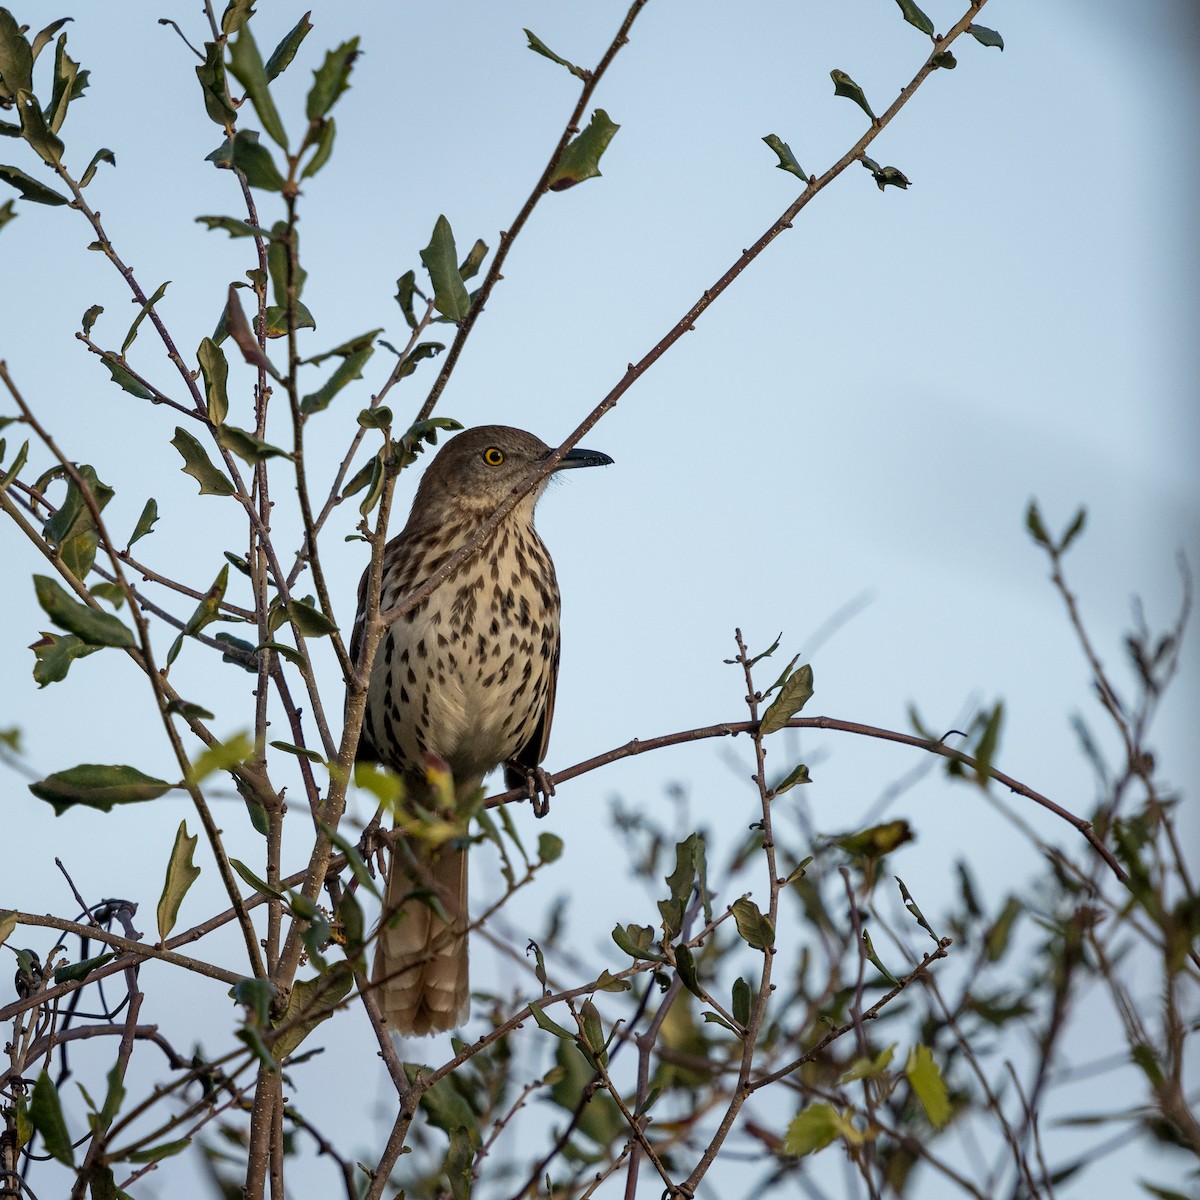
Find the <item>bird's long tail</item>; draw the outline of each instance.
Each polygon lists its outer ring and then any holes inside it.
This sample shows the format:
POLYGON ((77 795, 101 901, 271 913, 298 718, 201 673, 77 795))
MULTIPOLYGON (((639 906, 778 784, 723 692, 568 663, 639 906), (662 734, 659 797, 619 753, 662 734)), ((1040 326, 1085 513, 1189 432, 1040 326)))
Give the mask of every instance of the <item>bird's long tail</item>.
POLYGON ((467 854, 462 850, 447 845, 430 853, 414 847, 415 861, 408 861, 403 847, 397 847, 389 867, 383 923, 379 932, 373 976, 386 1025, 399 1034, 420 1036, 450 1030, 465 1022, 469 1015, 468 954, 465 930, 469 921, 467 898, 467 854))

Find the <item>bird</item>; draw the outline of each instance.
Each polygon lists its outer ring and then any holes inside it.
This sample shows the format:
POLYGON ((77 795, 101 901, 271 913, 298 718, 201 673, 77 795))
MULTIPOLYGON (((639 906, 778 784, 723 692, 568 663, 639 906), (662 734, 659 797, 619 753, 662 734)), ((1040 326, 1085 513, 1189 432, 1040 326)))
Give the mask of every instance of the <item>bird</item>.
MULTIPOLYGON (((444 765, 452 774, 455 807, 469 803, 491 771, 503 764, 508 787, 527 786, 532 800, 546 783, 539 767, 546 753, 554 708, 560 649, 560 593, 551 556, 534 527, 534 509, 550 478, 549 474, 536 483, 485 537, 481 546, 429 594, 385 629, 371 668, 357 760, 379 763, 402 776, 409 810, 437 808, 429 770, 444 765)), ((452 839, 434 848, 430 839, 397 837, 391 857, 372 979, 386 1028, 402 1036, 422 1036, 455 1029, 469 1017, 467 852, 452 839)), ((380 611, 397 605, 474 537, 499 507, 553 452, 535 435, 512 427, 490 425, 463 430, 444 444, 423 473, 405 528, 384 546, 380 611)), ((554 471, 612 464, 607 454, 575 447, 555 464, 554 471)), ((362 641, 367 578, 364 572, 350 653, 357 663, 362 641)))

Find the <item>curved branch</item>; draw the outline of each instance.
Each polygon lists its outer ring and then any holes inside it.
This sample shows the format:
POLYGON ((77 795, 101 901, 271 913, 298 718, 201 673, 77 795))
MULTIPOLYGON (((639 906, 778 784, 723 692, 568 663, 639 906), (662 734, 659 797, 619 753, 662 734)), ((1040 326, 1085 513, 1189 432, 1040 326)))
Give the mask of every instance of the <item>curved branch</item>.
MULTIPOLYGON (((570 780, 613 762, 651 751, 695 741, 756 732, 757 722, 744 721, 726 723, 691 729, 644 740, 637 739, 547 776, 554 785, 570 780)), ((979 764, 974 757, 941 742, 882 728, 825 716, 792 718, 786 727, 800 729, 816 729, 854 734, 911 746, 962 764, 981 774, 979 764)), ((1001 771, 988 769, 987 777, 1041 806, 1072 826, 1085 838, 1120 882, 1128 883, 1128 876, 1108 848, 1095 832, 1091 822, 1070 812, 1047 797, 1001 771)), ((529 798, 525 788, 516 788, 487 798, 485 808, 529 798)))

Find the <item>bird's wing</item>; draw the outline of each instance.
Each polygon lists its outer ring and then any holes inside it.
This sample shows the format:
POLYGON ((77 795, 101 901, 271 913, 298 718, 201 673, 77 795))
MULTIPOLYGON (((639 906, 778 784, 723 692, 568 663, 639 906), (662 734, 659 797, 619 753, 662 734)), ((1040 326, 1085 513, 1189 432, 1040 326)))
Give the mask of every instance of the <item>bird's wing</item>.
POLYGON ((526 774, 519 768, 524 767, 531 771, 539 766, 547 751, 555 704, 556 690, 560 652, 560 644, 556 639, 547 673, 547 683, 545 703, 529 740, 509 761, 517 765, 505 767, 505 784, 510 788, 523 786, 526 782, 526 774))

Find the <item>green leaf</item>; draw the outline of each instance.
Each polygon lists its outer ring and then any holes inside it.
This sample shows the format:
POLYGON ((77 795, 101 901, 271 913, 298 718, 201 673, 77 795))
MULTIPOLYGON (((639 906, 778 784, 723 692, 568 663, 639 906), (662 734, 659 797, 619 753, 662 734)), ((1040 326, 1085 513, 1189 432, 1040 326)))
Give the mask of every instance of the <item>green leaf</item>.
POLYGON ((760 736, 766 736, 785 727, 790 719, 803 708, 813 694, 813 673, 810 665, 804 664, 786 678, 778 694, 761 719, 759 727, 760 736))
POLYGON ((488 252, 488 246, 481 239, 477 239, 467 257, 459 266, 460 277, 465 281, 474 277, 478 272, 482 263, 488 252))
POLYGON ((998 745, 1003 718, 1003 702, 999 700, 988 716, 975 749, 974 757, 976 761, 976 779, 985 789, 992 775, 992 766, 998 745))
POLYGON ((196 74, 202 88, 206 111, 211 120, 223 128, 233 125, 237 118, 237 113, 228 97, 222 43, 214 41, 204 43, 206 55, 205 62, 195 68, 196 74))
POLYGON ((863 951, 867 958, 887 981, 893 985, 897 985, 898 981, 885 966, 882 962, 874 948, 872 940, 868 931, 864 929, 862 933, 863 951))
POLYGON ((43 1068, 34 1085, 29 1110, 29 1117, 34 1127, 42 1137, 47 1153, 56 1160, 71 1168, 75 1166, 73 1146, 66 1124, 58 1094, 47 1072, 43 1068))
POLYGON ((22 89, 17 92, 16 105, 24 139, 46 164, 60 163, 64 147, 62 142, 49 127, 42 110, 33 94, 29 91, 22 89))
POLYGON ((362 378, 363 368, 374 353, 374 345, 367 345, 345 356, 329 378, 316 392, 304 396, 301 401, 301 412, 307 416, 326 409, 334 397, 349 383, 362 378))
POLYGON ((240 129, 234 136, 230 153, 231 164, 244 174, 248 186, 272 192, 282 192, 286 179, 280 172, 269 150, 260 143, 257 131, 240 129))
POLYGON ((413 374, 422 360, 435 357, 445 349, 444 344, 436 342, 422 342, 413 348, 402 360, 396 370, 395 377, 399 380, 407 377, 413 374))
POLYGON ((35 63, 44 47, 53 39, 55 34, 67 24, 71 22, 74 18, 60 18, 44 28, 35 36, 31 43, 32 59, 35 63))
POLYGON ((605 968, 591 986, 596 990, 610 992, 622 992, 631 990, 631 983, 626 979, 615 977, 605 968))
POLYGON ((864 830, 838 838, 835 843, 849 855, 870 859, 877 859, 891 853, 902 845, 914 840, 914 835, 908 822, 902 818, 874 825, 864 830))
POLYGON ((675 964, 682 983, 690 992, 699 998, 703 998, 699 983, 697 969, 694 956, 690 948, 682 942, 674 948, 675 964))
POLYGON ((157 925, 160 945, 164 943, 176 923, 180 906, 184 897, 202 871, 193 863, 193 855, 198 842, 198 835, 188 836, 186 821, 182 821, 178 829, 166 871, 164 886, 157 905, 157 925))
POLYGON ((582 81, 587 82, 591 77, 591 72, 572 63, 556 54, 529 29, 523 30, 528 40, 528 48, 540 55, 564 67, 573 75, 582 81))
POLYGON ((861 161, 863 166, 870 171, 880 191, 884 190, 887 186, 894 186, 906 191, 911 181, 897 168, 890 166, 882 167, 874 160, 863 154, 861 161))
MULTIPOLYGON (((29 444, 28 438, 23 443, 10 466, 0 476, 0 492, 5 491, 18 476, 20 471, 27 461, 29 444)), ((0 439, 0 449, 5 444, 0 439)))
POLYGON ((113 352, 107 351, 102 354, 101 361, 109 370, 112 380, 124 390, 139 399, 146 400, 154 400, 154 393, 150 390, 136 378, 113 352))
POLYGON ((606 1041, 603 1030, 603 1025, 598 1011, 593 1002, 587 998, 580 1007, 582 1047, 601 1065, 606 1065, 608 1060, 606 1041))
POLYGON ((37 797, 50 803, 59 816, 74 804, 109 812, 115 804, 142 802, 157 799, 173 787, 166 782, 146 775, 134 768, 124 765, 82 764, 64 771, 52 774, 40 781, 29 785, 29 790, 37 797))
POLYGON ((88 84, 89 71, 79 71, 79 64, 70 58, 66 51, 66 34, 61 34, 56 41, 51 100, 44 110, 49 127, 55 134, 61 129, 68 111, 69 104, 82 95, 88 84))
POLYGON ((558 1038, 570 1042, 574 1042, 576 1037, 563 1027, 544 1014, 537 1003, 530 1001, 529 1006, 532 1017, 538 1026, 558 1038))
POLYGON ((844 1084, 861 1080, 878 1078, 885 1074, 893 1058, 897 1043, 892 1043, 873 1058, 858 1058, 852 1065, 840 1078, 839 1083, 844 1084))
POLYGON ((666 961, 661 954, 651 950, 650 946, 654 939, 654 931, 652 927, 633 924, 626 926, 616 924, 611 935, 618 947, 637 960, 659 962, 666 961))
POLYGON ((118 610, 123 606, 125 599, 125 594, 119 584, 102 581, 90 586, 89 593, 95 598, 104 600, 109 603, 118 610))
POLYGON ((270 231, 262 227, 251 224, 243 219, 225 216, 200 216, 195 218, 196 222, 204 224, 210 231, 217 230, 222 230, 228 233, 231 238, 254 236, 265 238, 270 238, 270 231))
POLYGON ((972 24, 967 27, 966 32, 973 36, 979 43, 985 46, 997 48, 1003 52, 1004 42, 1002 37, 996 30, 972 24))
POLYGON ((306 100, 306 115, 310 121, 315 121, 325 116, 348 87, 349 74, 358 55, 359 38, 355 36, 328 53, 321 68, 314 72, 314 81, 306 100))
POLYGON ((154 524, 159 520, 156 499, 150 498, 145 505, 127 545, 132 546, 135 542, 152 532, 154 524))
POLYGON ((88 959, 56 968, 54 972, 54 984, 83 981, 93 971, 115 958, 115 952, 106 952, 88 959))
POLYGON ((393 419, 393 414, 391 408, 387 406, 382 405, 373 409, 369 408, 361 410, 357 417, 357 422, 363 429, 387 429, 391 427, 393 419))
POLYGON ((231 425, 222 425, 217 431, 217 440, 220 445, 251 465, 273 457, 291 458, 289 452, 260 440, 247 431, 231 425))
POLYGON ((240 31, 254 12, 253 6, 254 0, 229 0, 222 16, 221 25, 222 32, 228 36, 240 31))
POLYGON ((452 228, 444 215, 439 215, 428 246, 420 252, 420 257, 428 272, 434 291, 434 305, 438 312, 454 321, 461 321, 467 314, 471 305, 460 272, 452 228))
POLYGON ((14 17, 6 8, 0 8, 0 95, 8 100, 14 100, 19 90, 32 91, 32 73, 34 57, 31 47, 14 17))
POLYGON ((115 168, 116 164, 115 155, 111 149, 101 148, 92 157, 80 180, 80 189, 86 188, 92 180, 100 163, 107 163, 115 168))
POLYGON ((70 201, 56 191, 39 182, 17 168, 7 165, 0 165, 0 179, 15 188, 23 198, 32 202, 53 206, 66 205, 70 201))
POLYGON ((17 925, 17 918, 16 913, 12 910, 0 910, 0 945, 4 944, 15 930, 17 925))
POLYGON ((382 328, 377 328, 358 335, 331 349, 302 360, 305 365, 317 365, 333 357, 345 358, 362 351, 372 348, 378 335, 383 332, 382 328))
MULTIPOLYGON (((903 881, 897 875, 895 878, 900 890, 906 908, 918 923, 931 937, 934 941, 940 944, 940 939, 921 912, 903 881)), ((963 870, 962 863, 959 870, 963 870)), ((962 879, 966 880, 965 874, 962 879)))
POLYGON ((236 38, 230 45, 229 70, 243 86, 266 132, 278 146, 286 150, 288 145, 287 135, 269 90, 269 81, 258 49, 248 25, 242 25, 236 38))
POLYGON ((409 270, 397 279, 397 288, 396 299, 401 308, 410 329, 415 329, 418 323, 414 312, 413 301, 415 290, 415 271, 409 270))
POLYGON ((787 171, 807 183, 809 178, 795 157, 788 144, 784 142, 775 134, 768 134, 761 139, 778 157, 779 161, 776 165, 777 169, 787 171))
POLYGON ((192 1143, 192 1138, 183 1138, 133 1152, 127 1155, 126 1161, 132 1164, 152 1163, 179 1154, 188 1148, 192 1143))
POLYGON ((744 1028, 749 1024, 751 1012, 751 992, 749 983, 740 975, 734 982, 732 988, 732 1006, 731 1010, 735 1020, 744 1028))
POLYGON ((0 229, 4 228, 7 224, 16 219, 18 215, 15 209, 15 203, 11 198, 0 205, 0 229))
POLYGON ((352 971, 348 963, 338 962, 327 972, 313 979, 297 981, 291 990, 287 1008, 280 1023, 296 1021, 274 1039, 271 1047, 273 1055, 281 1061, 293 1052, 314 1029, 332 1015, 352 989, 354 980, 352 971))
POLYGON ((709 1011, 705 1011, 702 1015, 704 1022, 716 1024, 740 1037, 744 1037, 744 1031, 739 1029, 715 1012, 709 1011))
POLYGON ((1060 540, 1058 547, 1059 554, 1065 552, 1085 527, 1087 512, 1086 508, 1081 507, 1077 512, 1071 523, 1060 540))
POLYGON ((294 27, 283 38, 267 60, 265 70, 267 81, 273 80, 285 70, 292 61, 300 45, 313 27, 309 19, 311 12, 306 12, 294 27))
MULTIPOLYGON (((67 494, 58 510, 45 523, 43 531, 48 542, 58 548, 64 563, 79 580, 85 578, 93 565, 98 542, 97 527, 83 490, 74 477, 68 476, 67 494)), ((112 488, 100 481, 91 465, 80 464, 75 473, 85 486, 97 508, 102 511, 115 494, 112 488)))
POLYGON ((773 945, 775 936, 775 930, 769 918, 759 910, 756 904, 748 898, 742 897, 733 902, 731 908, 739 934, 753 949, 764 950, 773 945))
POLYGON ((538 858, 541 863, 549 864, 558 860, 562 855, 564 847, 563 839, 554 833, 541 833, 538 839, 538 858))
POLYGON ((252 757, 254 752, 253 745, 246 733, 240 732, 222 742, 215 742, 200 752, 192 763, 188 773, 188 779, 191 784, 198 784, 214 772, 229 769, 252 757))
POLYGON ((103 306, 97 304, 89 307, 82 316, 82 331, 85 337, 89 335, 97 318, 102 314, 104 310, 103 306))
POLYGON ((161 299, 169 285, 170 281, 166 281, 157 289, 141 308, 133 321, 119 352, 122 359, 135 340, 140 325, 146 316, 161 299))
POLYGON ((816 1103, 808 1106, 789 1124, 784 1141, 784 1152, 790 1155, 805 1156, 814 1153, 832 1144, 842 1133, 844 1120, 840 1113, 827 1103, 816 1103))
POLYGON ((946 1086, 930 1049, 921 1043, 911 1050, 904 1072, 913 1090, 932 1125, 937 1129, 943 1128, 949 1121, 952 1111, 946 1086))
POLYGON ((794 769, 772 789, 773 796, 778 796, 798 785, 810 783, 811 779, 806 765, 800 764, 794 769))
POLYGON ((1027 509, 1026 518, 1026 525, 1029 532, 1035 542, 1048 548, 1053 545, 1043 522, 1037 500, 1031 500, 1027 509))
POLYGON ((874 122, 876 118, 862 90, 846 72, 836 69, 829 72, 834 85, 835 95, 852 99, 874 122))
POLYGON ((38 602, 54 624, 75 635, 90 646, 134 647, 137 643, 132 632, 115 616, 72 599, 55 580, 47 576, 35 575, 33 579, 38 602))
POLYGON ((229 861, 231 866, 240 877, 246 882, 258 893, 280 900, 285 899, 284 893, 277 889, 272 887, 258 876, 248 867, 240 861, 231 857, 229 861))
POLYGON ((319 752, 282 741, 272 741, 268 743, 274 748, 318 764, 324 764, 325 760, 319 752))
POLYGON ((985 953, 989 962, 994 963, 999 961, 1007 951, 1016 922, 1023 912, 1023 905, 1017 897, 1010 895, 996 920, 985 933, 983 941, 985 953))
POLYGON ((207 404, 208 419, 215 425, 221 425, 225 420, 228 413, 227 383, 228 375, 228 362, 219 346, 211 338, 205 337, 200 344, 197 355, 204 381, 207 404))
POLYGON ((917 28, 923 33, 932 36, 935 32, 935 26, 929 17, 911 0, 897 0, 905 21, 917 28))
POLYGON ((311 598, 303 600, 293 600, 287 607, 287 615, 304 637, 323 637, 338 631, 338 626, 322 612, 311 598))
POLYGON ((553 191, 564 190, 588 179, 600 176, 599 162, 620 126, 612 122, 604 109, 596 109, 592 115, 589 125, 566 146, 548 182, 548 188, 553 191))
POLYGON ((307 179, 319 172, 330 158, 336 137, 336 123, 332 117, 326 117, 316 125, 315 137, 310 133, 309 142, 314 146, 314 153, 301 171, 301 179, 307 179))
POLYGON ((933 55, 931 61, 935 68, 946 69, 955 69, 957 65, 957 61, 951 50, 947 49, 938 52, 933 55))
POLYGON ((184 459, 183 473, 192 476, 200 485, 200 494, 225 495, 233 494, 236 490, 230 479, 214 466, 198 440, 184 429, 178 426, 171 442, 184 459))
POLYGON ((33 676, 40 688, 65 678, 74 659, 85 657, 97 651, 102 647, 87 644, 73 635, 59 635, 43 633, 42 638, 31 646, 35 654, 33 676))

